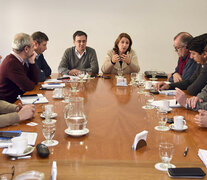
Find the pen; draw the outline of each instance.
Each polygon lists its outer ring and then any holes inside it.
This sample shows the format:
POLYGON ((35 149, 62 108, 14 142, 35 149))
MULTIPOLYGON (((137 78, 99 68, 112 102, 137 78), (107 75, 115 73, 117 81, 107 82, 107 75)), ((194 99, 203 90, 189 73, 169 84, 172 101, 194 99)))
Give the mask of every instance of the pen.
POLYGON ((53 161, 51 172, 51 180, 56 180, 57 176, 57 165, 56 161, 53 161))
POLYGON ((187 156, 188 150, 190 148, 186 147, 184 153, 184 157, 187 156))
POLYGON ((39 101, 39 98, 38 98, 31 103, 34 104, 38 101, 39 101))

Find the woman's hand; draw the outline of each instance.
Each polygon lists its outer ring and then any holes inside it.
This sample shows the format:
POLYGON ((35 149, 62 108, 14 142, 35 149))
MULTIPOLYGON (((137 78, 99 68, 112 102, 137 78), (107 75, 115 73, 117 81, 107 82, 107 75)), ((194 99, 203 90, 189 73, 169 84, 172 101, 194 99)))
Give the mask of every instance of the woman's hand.
POLYGON ((115 63, 120 61, 120 58, 118 54, 116 54, 113 50, 112 62, 115 63))
POLYGON ((128 54, 122 54, 120 57, 121 61, 126 62, 124 63, 130 64, 131 61, 129 57, 129 52, 126 53, 128 54))

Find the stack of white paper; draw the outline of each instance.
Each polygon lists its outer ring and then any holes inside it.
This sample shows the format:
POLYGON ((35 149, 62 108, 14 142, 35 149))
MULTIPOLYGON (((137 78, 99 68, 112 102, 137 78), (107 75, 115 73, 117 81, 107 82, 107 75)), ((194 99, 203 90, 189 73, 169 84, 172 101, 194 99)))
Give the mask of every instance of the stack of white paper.
POLYGON ((46 84, 42 84, 42 87, 48 89, 58 88, 62 88, 65 87, 65 83, 50 83, 46 84))
MULTIPOLYGON (((169 101, 169 106, 172 107, 181 107, 181 105, 175 101, 177 100, 175 99, 171 99, 166 101, 169 101)), ((157 107, 163 106, 162 105, 162 100, 158 100, 160 101, 153 101, 152 104, 153 105, 157 107)))
POLYGON ((200 149, 199 148, 198 155, 205 165, 207 168, 207 150, 200 149))
POLYGON ((177 90, 163 90, 159 91, 160 94, 169 95, 175 96, 173 95, 175 95, 175 91, 177 90))
POLYGON ((45 98, 42 94, 38 94, 34 96, 21 96, 23 97, 20 96, 18 97, 21 102, 23 105, 30 104, 35 104, 48 103, 48 101, 46 97, 45 98))

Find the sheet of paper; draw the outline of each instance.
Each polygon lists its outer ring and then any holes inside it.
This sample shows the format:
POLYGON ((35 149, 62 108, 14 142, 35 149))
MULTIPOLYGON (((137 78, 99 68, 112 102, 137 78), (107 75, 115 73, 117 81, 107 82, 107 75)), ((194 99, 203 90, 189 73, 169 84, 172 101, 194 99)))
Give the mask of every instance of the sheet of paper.
MULTIPOLYGON (((169 105, 171 108, 174 107, 180 107, 182 106, 178 103, 176 103, 176 99, 171 99, 166 101, 169 101, 169 105)), ((153 101, 152 104, 153 105, 157 107, 162 106, 162 102, 161 104, 162 100, 158 100, 160 101, 153 101)))

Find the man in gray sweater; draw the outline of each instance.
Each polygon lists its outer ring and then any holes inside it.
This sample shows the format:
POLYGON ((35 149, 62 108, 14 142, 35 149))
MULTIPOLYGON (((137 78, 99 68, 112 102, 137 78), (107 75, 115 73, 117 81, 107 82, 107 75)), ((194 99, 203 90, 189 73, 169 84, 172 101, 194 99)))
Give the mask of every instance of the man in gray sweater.
POLYGON ((87 42, 87 35, 85 32, 81 31, 76 31, 73 35, 74 45, 76 46, 66 49, 58 68, 58 72, 64 75, 65 74, 73 76, 77 76, 81 71, 84 71, 92 74, 96 74, 99 72, 99 68, 97 58, 96 53, 94 49, 86 46, 87 42))

